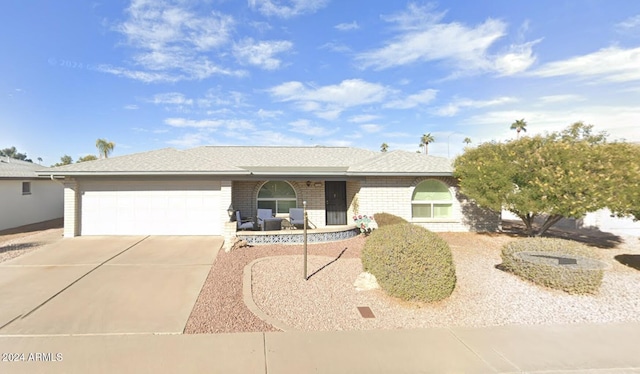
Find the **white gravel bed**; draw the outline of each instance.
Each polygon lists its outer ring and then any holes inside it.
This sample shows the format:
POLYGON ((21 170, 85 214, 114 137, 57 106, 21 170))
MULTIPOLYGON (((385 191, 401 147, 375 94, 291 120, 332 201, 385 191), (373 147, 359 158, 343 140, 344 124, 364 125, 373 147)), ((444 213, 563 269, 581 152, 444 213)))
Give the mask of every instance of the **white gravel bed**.
POLYGON ((8 240, 0 240, 0 263, 13 259, 38 249, 46 245, 56 241, 62 238, 63 229, 59 228, 53 228, 25 234, 8 240))
MULTIPOLYGON (((495 268, 500 262, 500 250, 496 245, 488 246, 481 237, 474 247, 451 245, 456 266, 457 282, 455 291, 448 299, 434 304, 405 303, 388 297, 380 290, 356 291, 354 285, 356 278, 363 270, 359 258, 341 258, 330 264, 306 281, 302 277, 302 256, 282 256, 266 258, 252 266, 252 290, 254 302, 266 314, 295 329, 311 331, 417 328, 455 326, 477 327, 516 324, 546 324, 601 323, 629 321, 640 321, 640 271, 622 265, 613 259, 618 254, 640 254, 640 241, 636 238, 627 238, 626 243, 614 249, 598 249, 604 261, 612 265, 606 272, 598 295, 572 295, 559 291, 543 288, 495 268), (362 306, 370 307, 376 318, 364 319, 356 308, 362 306)), ((310 274, 335 259, 331 257, 309 256, 310 274)))

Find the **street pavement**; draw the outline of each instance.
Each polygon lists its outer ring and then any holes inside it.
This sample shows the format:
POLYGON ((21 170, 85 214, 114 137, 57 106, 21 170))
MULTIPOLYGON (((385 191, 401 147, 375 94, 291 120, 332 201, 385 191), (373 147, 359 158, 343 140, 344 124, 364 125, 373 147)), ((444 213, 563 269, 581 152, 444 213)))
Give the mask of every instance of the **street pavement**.
POLYGON ((434 328, 430 329, 321 332, 285 332, 194 335, 172 334, 122 334, 31 336, 0 336, 1 373, 245 373, 281 374, 286 373, 607 373, 640 373, 640 324, 636 323, 527 326, 509 326, 478 328, 434 328))

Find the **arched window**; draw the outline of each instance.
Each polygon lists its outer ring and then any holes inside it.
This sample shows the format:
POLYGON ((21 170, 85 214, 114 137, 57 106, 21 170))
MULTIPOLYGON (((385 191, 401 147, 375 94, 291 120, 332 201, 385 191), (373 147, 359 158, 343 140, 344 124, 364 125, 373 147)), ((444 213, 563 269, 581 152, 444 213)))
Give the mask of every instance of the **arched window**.
POLYGON ((412 218, 448 218, 452 216, 452 196, 447 185, 437 180, 430 179, 419 183, 415 188, 412 198, 412 218))
POLYGON ((270 209, 275 213, 289 213, 289 208, 297 208, 297 201, 295 192, 293 188, 289 183, 282 181, 269 181, 262 186, 258 193, 257 200, 257 207, 260 209, 270 209))

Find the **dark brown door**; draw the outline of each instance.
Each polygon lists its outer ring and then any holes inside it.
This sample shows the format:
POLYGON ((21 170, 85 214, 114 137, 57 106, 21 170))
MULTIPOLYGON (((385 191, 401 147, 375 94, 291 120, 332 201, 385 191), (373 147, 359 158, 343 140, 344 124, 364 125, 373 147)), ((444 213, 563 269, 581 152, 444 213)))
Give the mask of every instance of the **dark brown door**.
POLYGON ((326 181, 325 186, 326 214, 326 225, 346 225, 347 223, 346 185, 346 181, 326 181))

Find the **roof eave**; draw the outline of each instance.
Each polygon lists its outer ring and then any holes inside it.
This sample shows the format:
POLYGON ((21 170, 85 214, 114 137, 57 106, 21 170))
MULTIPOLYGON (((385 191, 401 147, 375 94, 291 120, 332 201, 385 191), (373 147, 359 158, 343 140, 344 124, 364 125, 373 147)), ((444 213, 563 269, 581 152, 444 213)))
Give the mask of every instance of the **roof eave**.
POLYGON ((453 172, 350 172, 346 175, 353 176, 416 176, 414 177, 423 176, 435 176, 448 177, 453 176, 453 172))
POLYGON ((54 172, 38 173, 39 176, 54 177, 60 177, 99 176, 193 176, 214 175, 218 176, 223 175, 251 175, 245 171, 144 171, 140 172, 132 171, 90 172, 85 171, 79 172, 69 172, 54 172))

